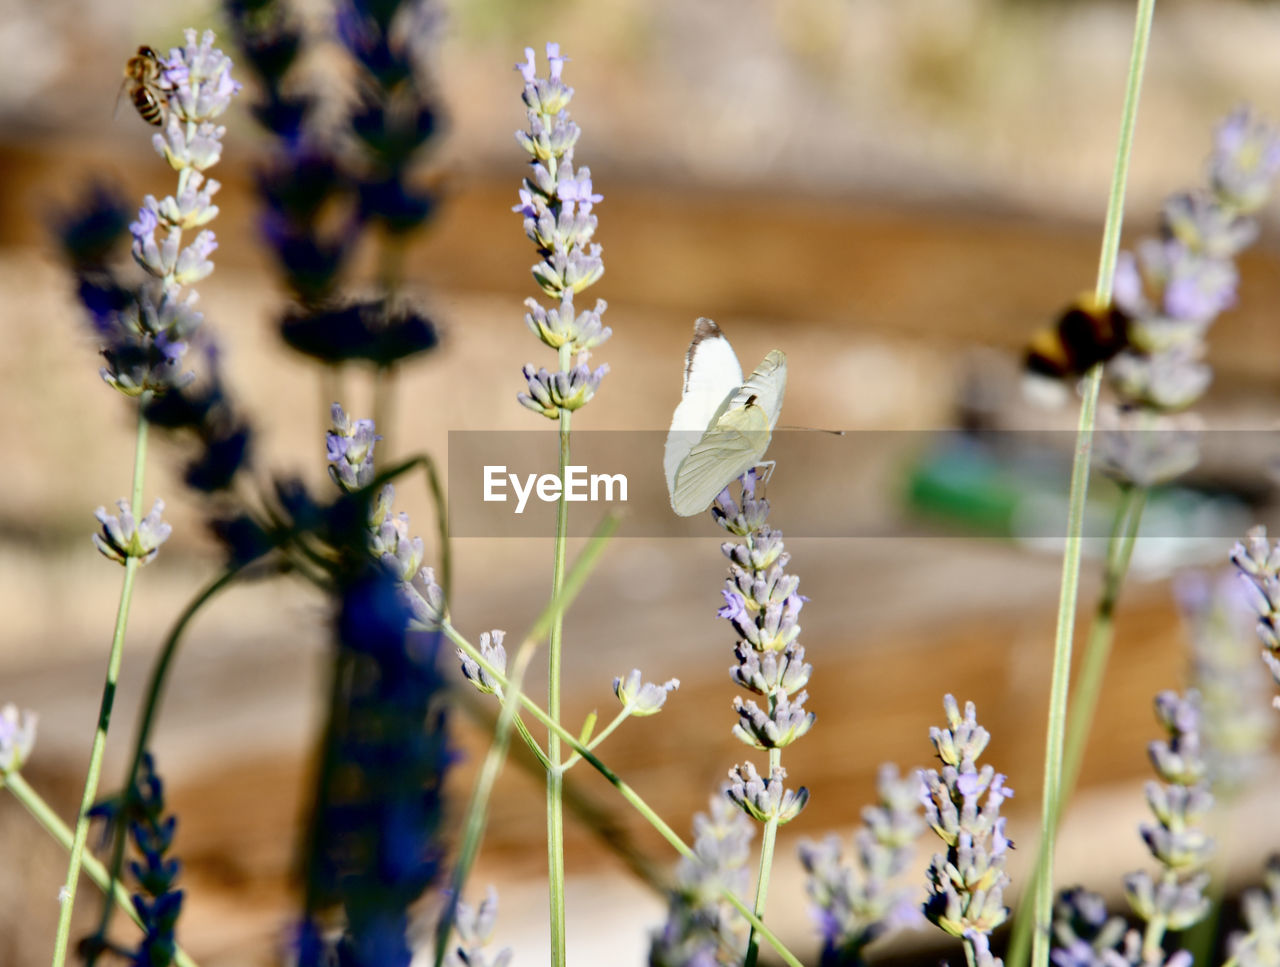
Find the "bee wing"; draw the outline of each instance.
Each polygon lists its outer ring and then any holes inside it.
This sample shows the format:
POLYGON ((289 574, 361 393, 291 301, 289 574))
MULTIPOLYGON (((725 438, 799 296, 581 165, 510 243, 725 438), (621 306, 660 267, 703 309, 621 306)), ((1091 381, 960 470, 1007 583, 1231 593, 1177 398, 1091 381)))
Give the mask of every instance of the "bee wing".
POLYGON ((771 436, 770 418, 764 409, 753 402, 746 405, 727 409, 692 447, 675 472, 671 488, 671 506, 679 516, 692 516, 705 510, 726 486, 758 463, 767 449, 771 436))

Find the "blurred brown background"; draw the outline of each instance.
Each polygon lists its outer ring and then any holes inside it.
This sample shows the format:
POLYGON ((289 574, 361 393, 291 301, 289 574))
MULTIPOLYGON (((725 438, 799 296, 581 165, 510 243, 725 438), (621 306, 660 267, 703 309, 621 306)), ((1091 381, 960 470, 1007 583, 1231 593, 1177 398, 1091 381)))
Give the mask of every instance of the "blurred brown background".
MULTIPOLYGON (((521 363, 547 359, 521 322, 534 254, 511 210, 524 161, 510 134, 524 122, 514 64, 524 46, 561 41, 583 136, 576 154, 606 198, 598 210, 612 339, 596 353, 613 371, 577 427, 663 429, 678 398, 681 359, 696 315, 718 319, 748 367, 774 345, 787 350, 791 376, 784 425, 925 430, 952 425, 960 398, 976 385, 993 413, 1021 414, 1015 357, 1027 334, 1093 281, 1132 26, 1130 3, 1024 0, 457 0, 440 25, 438 84, 450 123, 431 170, 446 179, 448 204, 406 262, 411 287, 445 328, 443 349, 403 374, 388 445, 397 456, 424 449, 443 459, 450 429, 527 429, 536 418, 515 403, 521 363)), ((95 351, 47 238, 45 216, 94 174, 121 178, 133 196, 170 191, 171 177, 127 103, 111 116, 121 64, 137 44, 172 45, 185 25, 220 27, 216 5, 0 1, 0 299, 4 308, 0 450, 8 455, 0 536, 6 629, 0 636, 0 698, 40 712, 40 740, 25 774, 69 818, 79 795, 120 575, 91 550, 92 510, 127 492, 132 432, 126 406, 97 378, 95 351)), ((811 787, 811 808, 784 832, 770 911, 786 941, 813 950, 794 843, 855 825, 881 760, 924 766, 944 691, 974 701, 994 736, 988 760, 1011 776, 1017 883, 1033 848, 1059 559, 1000 540, 923 538, 792 541, 793 569, 801 576, 816 728, 785 757, 791 779, 811 787)), ((281 581, 228 594, 194 625, 166 705, 155 750, 178 813, 189 900, 180 938, 205 967, 273 963, 295 906, 289 878, 317 724, 326 644, 324 601, 281 581)), ((617 540, 569 620, 566 721, 612 712, 611 678, 633 667, 684 683, 659 717, 628 723, 601 754, 681 831, 743 749, 731 736, 730 636, 714 615, 724 568, 710 523, 705 541, 617 540)), ((1244 100, 1280 118, 1280 4, 1226 0, 1161 0, 1133 158, 1127 237, 1152 229, 1161 197, 1200 180, 1214 120, 1244 100)), ((199 287, 207 320, 224 344, 226 371, 260 431, 259 472, 294 471, 322 487, 325 404, 314 368, 282 348, 274 329, 283 300, 255 234, 250 172, 265 143, 240 106, 228 119, 215 274, 199 287)), ((1137 578, 1121 606, 1118 645, 1077 808, 1069 818, 1060 875, 1115 893, 1118 874, 1146 863, 1136 832, 1154 692, 1186 683, 1186 645, 1164 581, 1137 578)), ((145 669, 171 619, 216 565, 193 503, 177 481, 180 454, 155 445, 145 493, 165 497, 177 533, 138 584, 104 788, 117 782, 145 669)), ((1217 323, 1211 342, 1216 384, 1202 411, 1216 426, 1271 426, 1277 394, 1280 240, 1272 207, 1259 243, 1242 261, 1242 304, 1217 323)), ((546 945, 542 792, 528 774, 510 764, 495 797, 490 832, 472 884, 501 887, 500 941, 517 947, 516 964, 541 963, 546 945)), ((663 907, 591 833, 570 827, 570 958, 575 964, 638 963, 663 907)), ((45 962, 65 859, 9 798, 0 797, 0 965, 45 962)), ((458 542, 456 623, 473 635, 493 626, 520 632, 534 617, 549 587, 550 541, 458 542)), ((1231 875, 1251 878, 1280 835, 1260 820, 1274 776, 1237 804, 1231 875)), ((847 500, 897 521, 903 512, 893 472, 871 466, 847 481, 847 500)), ((592 774, 572 776, 662 866, 674 857, 592 774)), ((460 713, 455 803, 460 811, 486 738, 460 713)), ((432 531, 428 497, 413 483, 399 497, 425 538, 432 531)), ((367 374, 350 374, 343 389, 348 409, 363 416, 370 402, 367 374)), ((340 91, 318 54, 307 82, 340 91)), ((301 12, 321 30, 328 6, 308 0, 301 12)), ((1083 602, 1096 595, 1096 561, 1086 563, 1083 602)), ((1071 413, 1043 413, 1039 426, 1070 426, 1071 413)), ((86 884, 78 906, 87 919, 97 898, 86 884)))

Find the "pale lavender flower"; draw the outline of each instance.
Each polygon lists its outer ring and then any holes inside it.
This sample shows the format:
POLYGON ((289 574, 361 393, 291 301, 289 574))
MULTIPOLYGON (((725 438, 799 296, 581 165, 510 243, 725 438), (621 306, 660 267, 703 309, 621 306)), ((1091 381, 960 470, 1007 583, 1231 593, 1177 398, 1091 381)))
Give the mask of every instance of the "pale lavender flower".
POLYGON ((130 558, 136 558, 141 566, 149 563, 157 556, 159 547, 171 536, 172 527, 161 518, 164 507, 163 501, 157 497, 150 512, 140 521, 135 521, 129 502, 124 499, 117 501, 118 515, 108 515, 104 506, 95 510, 95 516, 102 525, 101 533, 92 535, 93 543, 104 556, 123 565, 130 558))
POLYGON ((1144 871, 1131 874, 1125 878, 1125 892, 1132 908, 1145 922, 1158 924, 1161 934, 1165 930, 1181 931, 1202 919, 1211 903, 1204 893, 1210 876, 1204 871, 1215 845, 1202 826, 1213 803, 1200 738, 1201 714, 1199 694, 1191 689, 1183 697, 1171 691, 1160 692, 1155 701, 1156 715, 1168 735, 1149 744, 1149 757, 1163 784, 1149 781, 1145 791, 1155 822, 1140 825, 1140 833, 1150 853, 1162 866, 1158 878, 1144 871))
MULTIPOLYGON (((459 648, 456 654, 461 662, 463 674, 481 693, 502 695, 501 684, 473 659, 459 648)), ((506 633, 498 628, 488 632, 481 632, 479 643, 479 649, 485 660, 505 676, 507 664, 507 655, 503 643, 506 633)))
POLYGON ((205 31, 197 41, 197 30, 188 29, 184 31, 185 45, 180 48, 172 48, 163 68, 161 84, 168 94, 167 108, 183 122, 198 122, 210 120, 223 114, 229 106, 233 96, 240 91, 241 85, 231 77, 232 61, 221 50, 214 47, 215 37, 213 31, 205 31))
POLYGON ((1199 571, 1180 574, 1174 582, 1175 598, 1189 633, 1192 682, 1201 696, 1203 752, 1214 794, 1232 796, 1254 781, 1264 764, 1276 724, 1269 703, 1270 691, 1266 674, 1257 661, 1257 643, 1252 627, 1253 617, 1244 588, 1234 574, 1212 576, 1199 571))
POLYGON ((1264 876, 1265 888, 1246 890, 1241 901, 1241 913, 1248 930, 1233 933, 1228 942, 1228 950, 1232 962, 1240 967, 1273 967, 1280 962, 1280 856, 1273 856, 1268 859, 1264 876))
MULTIPOLYGON (((1231 560, 1240 572, 1249 603, 1257 617, 1256 632, 1267 650, 1263 652, 1262 657, 1276 682, 1280 685, 1280 626, 1276 620, 1280 610, 1280 542, 1273 547, 1268 539, 1265 527, 1259 526, 1250 530, 1243 542, 1237 542, 1231 553, 1231 560)), ((1280 708, 1280 696, 1272 700, 1280 708)))
POLYGON ((601 381, 608 371, 608 364, 603 364, 593 371, 583 362, 565 371, 548 372, 544 367, 535 371, 531 363, 522 367, 528 386, 528 393, 518 394, 518 399, 524 406, 551 419, 557 419, 561 410, 573 411, 580 408, 592 399, 601 381))
POLYGON ((736 967, 743 962, 747 946, 747 923, 739 912, 722 899, 721 890, 728 890, 741 895, 749 884, 753 825, 729 800, 724 790, 711 797, 709 812, 694 817, 694 858, 682 859, 676 869, 676 887, 669 895, 668 921, 650 939, 649 967, 736 967))
POLYGON ((1209 164, 1210 181, 1216 194, 1241 213, 1250 213, 1262 207, 1268 198, 1274 181, 1280 171, 1280 134, 1275 127, 1255 115, 1250 107, 1243 105, 1222 122, 1215 133, 1214 148, 1209 164))
POLYGON ((729 772, 729 783, 726 794, 731 801, 750 817, 761 823, 775 820, 780 824, 788 822, 796 817, 806 805, 809 797, 808 790, 803 787, 796 791, 785 789, 786 770, 780 766, 772 770, 767 779, 761 776, 754 765, 750 762, 732 767, 729 772))
POLYGON ((634 669, 624 677, 615 677, 613 681, 613 690, 620 703, 634 716, 641 717, 655 714, 661 710, 670 692, 679 689, 680 683, 678 679, 673 678, 662 684, 642 681, 642 672, 638 669, 634 669))
POLYGON ((1186 408, 1202 397, 1211 382, 1205 339, 1216 317, 1235 303, 1239 278, 1233 258, 1257 237, 1257 224, 1251 213, 1263 204, 1280 169, 1280 139, 1271 127, 1242 109, 1218 127, 1210 160, 1210 186, 1172 195, 1163 206, 1159 237, 1140 240, 1135 253, 1120 252, 1114 276, 1114 304, 1123 317, 1126 348, 1107 364, 1106 374, 1116 400, 1110 405, 1118 429, 1101 436, 1098 451, 1103 469, 1123 482, 1145 486, 1171 479, 1189 469, 1199 460, 1198 446, 1166 415, 1186 408), (1141 442, 1128 441, 1134 435, 1147 437, 1141 442))
POLYGON ((948 728, 930 728, 930 739, 944 767, 920 772, 920 793, 926 820, 946 846, 946 852, 935 854, 929 869, 929 896, 922 909, 927 918, 949 934, 975 942, 970 932, 987 936, 1005 921, 1009 912, 1002 899, 1010 880, 1004 869, 1011 844, 1005 834, 1006 819, 999 814, 1003 802, 1014 794, 1005 784, 1005 777, 986 764, 979 769, 977 762, 989 742, 989 732, 978 724, 974 703, 966 703, 963 717, 953 695, 943 698, 948 728))
MULTIPOLYGON (((785 551, 781 533, 767 525, 768 501, 756 494, 757 476, 753 469, 738 480, 739 495, 736 499, 728 487, 712 503, 711 514, 720 527, 740 540, 722 544, 722 551, 729 562, 729 575, 721 592, 724 604, 718 611, 739 639, 734 648, 736 663, 730 672, 731 681, 764 701, 734 697, 737 720, 732 733, 747 745, 760 750, 782 749, 809 731, 816 717, 804 707, 809 694, 803 689, 813 669, 805 663, 798 619, 806 598, 798 592, 798 578, 785 572, 791 556, 785 551)), ((737 792, 733 800, 750 815, 775 813, 780 823, 791 820, 808 801, 808 790, 783 791, 785 773, 781 768, 761 781, 769 802, 788 803, 791 808, 775 807, 762 808, 756 801, 755 766, 744 764, 731 773, 737 792)))
POLYGON ((161 393, 190 382, 194 375, 182 372, 181 361, 202 318, 192 307, 197 294, 186 289, 208 277, 215 267, 210 257, 218 247, 214 233, 205 228, 219 212, 212 200, 220 185, 202 173, 220 159, 225 128, 210 121, 224 112, 241 86, 230 77, 231 61, 213 46, 213 34, 207 31, 197 44, 195 30, 187 30, 185 47, 173 49, 163 62, 160 81, 154 86, 165 115, 163 130, 152 137, 155 148, 179 175, 175 193, 160 199, 147 194, 130 229, 134 261, 147 273, 148 280, 128 301, 128 305, 102 318, 98 327, 107 364, 102 371, 103 379, 125 394, 161 393))
POLYGON ((36 737, 37 715, 34 711, 24 709, 20 711, 15 704, 7 703, 0 709, 0 776, 20 770, 31 754, 36 737))
MULTIPOLYGON (((374 478, 374 450, 376 442, 383 438, 376 433, 373 420, 365 419, 351 421, 340 404, 335 402, 331 409, 332 429, 326 433, 327 456, 330 477, 342 489, 349 492, 368 485, 374 478)), ((382 556, 383 550, 380 545, 378 557, 382 556)))
POLYGON ((862 963, 862 948, 890 930, 917 926, 924 923, 912 886, 895 886, 892 881, 905 871, 913 856, 915 843, 925 826, 920 814, 919 777, 914 773, 903 777, 892 763, 880 767, 877 782, 879 802, 862 810, 863 823, 854 836, 854 863, 845 863, 840 838, 831 834, 821 842, 801 841, 797 851, 807 873, 806 890, 813 903, 812 910, 823 940, 822 964, 827 967, 862 963))
POLYGON ((492 955, 488 950, 496 924, 498 909, 498 893, 491 885, 486 892, 485 898, 475 907, 459 899, 455 907, 454 926, 458 940, 456 948, 449 951, 444 958, 445 967, 507 967, 513 956, 511 948, 505 948, 492 955))
POLYGON ((557 308, 545 309, 534 299, 527 300, 526 322, 536 337, 553 350, 568 349, 568 357, 561 356, 559 373, 549 374, 528 364, 523 368, 529 392, 519 394, 520 403, 554 420, 562 410, 575 410, 590 401, 608 368, 603 366, 591 372, 586 365, 587 353, 610 337, 611 329, 600 322, 607 303, 600 299, 593 310, 578 312, 573 297, 600 279, 604 270, 601 245, 591 242, 598 224, 592 208, 603 199, 594 189, 589 167, 575 169, 573 154, 581 132, 566 110, 574 92, 561 79, 565 61, 556 43, 547 45, 548 76, 539 78, 533 48, 526 48, 526 62, 516 65, 524 81, 523 96, 530 127, 515 134, 518 142, 530 156, 531 168, 519 191, 519 203, 512 209, 521 216, 525 233, 536 246, 541 260, 531 270, 540 289, 558 302, 557 308))

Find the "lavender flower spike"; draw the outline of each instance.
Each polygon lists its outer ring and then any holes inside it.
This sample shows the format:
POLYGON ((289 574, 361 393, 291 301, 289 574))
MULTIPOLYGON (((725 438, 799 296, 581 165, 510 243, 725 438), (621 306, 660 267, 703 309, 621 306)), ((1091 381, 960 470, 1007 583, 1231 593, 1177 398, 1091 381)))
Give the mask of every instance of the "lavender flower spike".
POLYGON ((840 839, 832 834, 820 843, 804 840, 798 847, 799 857, 807 872, 806 890, 812 902, 813 913, 823 939, 822 964, 826 967, 861 964, 863 947, 896 927, 916 927, 925 921, 914 898, 915 888, 892 885, 892 881, 903 873, 912 859, 915 843, 925 826, 920 814, 918 775, 901 776, 896 766, 887 763, 880 768, 877 783, 879 803, 863 808, 863 824, 854 835, 854 856, 852 865, 844 862, 840 839))
POLYGON ((608 339, 612 331, 600 321, 608 305, 598 299, 594 309, 578 311, 573 298, 599 280, 604 271, 601 246, 592 241, 598 224, 593 209, 603 198, 594 189, 590 168, 574 166, 574 150, 581 133, 567 111, 574 92, 562 79, 565 58, 556 43, 547 43, 548 76, 539 78, 534 50, 526 48, 526 61, 516 66, 524 81, 523 96, 529 123, 528 130, 516 132, 516 139, 530 157, 531 170, 522 183, 514 210, 521 216, 525 234, 534 244, 541 260, 531 268, 534 279, 543 292, 558 303, 554 308, 545 308, 533 299, 526 300, 526 324, 546 346, 561 352, 560 372, 549 374, 530 365, 523 368, 529 392, 519 395, 520 403, 552 419, 558 419, 561 410, 575 410, 590 401, 608 368, 587 369, 587 353, 608 339))
POLYGON ((694 817, 694 858, 681 860, 676 869, 676 887, 669 895, 668 918, 663 927, 651 937, 649 967, 714 967, 721 964, 742 964, 747 948, 746 920, 720 896, 722 888, 741 894, 749 883, 753 825, 726 797, 726 789, 712 796, 709 811, 694 817))
POLYGON ((920 794, 926 820, 946 845, 946 852, 935 854, 928 873, 930 894, 922 910, 927 918, 949 934, 963 938, 977 950, 975 935, 988 935, 1009 916, 1002 895, 1010 880, 1004 869, 1011 843, 1005 835, 1005 819, 999 813, 1004 801, 1014 794, 1004 783, 1006 778, 987 764, 978 769, 977 761, 989 742, 989 733, 977 723, 975 705, 967 702, 963 717, 953 696, 943 698, 948 724, 946 729, 932 728, 929 735, 944 768, 920 772, 920 794))
POLYGON ((102 525, 102 533, 92 535, 92 539, 99 552, 106 557, 123 565, 130 558, 137 558, 141 566, 149 563, 157 556, 159 546, 168 539, 172 531, 171 526, 160 518, 164 508, 163 500, 157 498, 150 512, 139 522, 135 522, 129 502, 123 499, 117 501, 119 516, 108 515, 104 507, 99 507, 94 515, 102 525))
POLYGON ((20 770, 31 754, 36 737, 37 715, 33 710, 20 710, 13 703, 6 703, 0 710, 0 780, 6 774, 20 770))
POLYGON ((1158 878, 1144 871, 1125 877, 1125 892, 1132 908, 1148 925, 1144 935, 1144 955, 1155 956, 1165 932, 1184 930, 1203 918, 1211 905, 1204 893, 1210 877, 1205 871, 1215 845, 1202 826, 1214 800, 1207 780, 1208 766, 1202 754, 1200 734, 1201 714, 1199 694, 1192 689, 1184 697, 1167 690, 1156 697, 1156 714, 1167 733, 1167 738, 1151 742, 1148 755, 1163 784, 1151 782, 1146 786, 1147 799, 1156 823, 1140 825, 1140 833, 1149 851, 1162 867, 1158 878))
MULTIPOLYGON (((1276 681, 1280 685, 1280 563, 1280 542, 1273 546, 1269 542, 1265 527, 1259 526, 1250 530, 1243 542, 1237 542, 1231 553, 1231 561, 1240 572, 1250 604, 1258 617, 1256 631, 1266 649, 1261 655, 1276 681)), ((1280 709, 1280 696, 1272 701, 1280 709)))

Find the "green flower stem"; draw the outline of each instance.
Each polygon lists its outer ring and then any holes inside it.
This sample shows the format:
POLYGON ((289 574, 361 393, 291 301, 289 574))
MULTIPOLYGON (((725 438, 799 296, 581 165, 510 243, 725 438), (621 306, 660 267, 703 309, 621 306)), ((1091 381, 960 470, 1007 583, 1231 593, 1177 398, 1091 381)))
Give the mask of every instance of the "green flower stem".
MULTIPOLYGON (((14 797, 55 841, 69 851, 73 844, 73 832, 39 794, 25 780, 20 773, 15 772, 0 776, 0 786, 8 789, 14 797)), ((105 892, 111 882, 105 867, 92 854, 86 853, 82 859, 82 868, 91 881, 105 892)), ((116 881, 113 886, 116 901, 132 921, 140 928, 143 924, 126 886, 116 881)), ((175 950, 175 964, 179 967, 197 967, 196 963, 181 947, 175 950)))
MULTIPOLYGON (((584 759, 614 787, 628 804, 634 808, 683 858, 696 859, 693 849, 624 781, 570 732, 557 722, 526 695, 521 694, 518 701, 532 715, 584 759)), ((732 891, 721 889, 720 896, 738 910, 761 937, 771 945, 788 967, 803 967, 802 963, 760 919, 745 902, 732 891)), ((483 656, 478 649, 447 622, 442 629, 453 642, 505 689, 510 689, 505 675, 483 656)))
MULTIPOLYGON (((549 884, 549 906, 552 967, 565 967, 565 874, 564 857, 563 772, 553 767, 547 774, 547 829, 549 884)), ((570 452, 571 411, 561 409, 559 415, 559 474, 561 485, 557 503, 556 528, 551 596, 553 600, 559 598, 564 580, 567 536, 567 487, 565 481, 570 452)), ((558 725, 561 714, 561 674, 563 631, 563 610, 558 608, 552 620, 548 652, 548 713, 558 725)), ((546 754, 554 765, 562 760, 558 734, 553 729, 548 736, 546 754)), ((569 346, 559 348, 559 362, 562 372, 570 369, 571 360, 569 346)))
MULTIPOLYGON (((776 842, 778 820, 776 815, 770 817, 765 824, 762 836, 761 854, 754 909, 754 915, 762 921, 764 917, 770 876, 776 842)), ((759 951, 759 940, 753 927, 750 932, 744 967, 755 967, 759 951)), ((773 748, 769 750, 769 776, 773 777, 780 770, 781 749, 773 748)))
POLYGON ((518 710, 524 676, 538 644, 547 633, 548 622, 562 614, 576 596, 617 526, 618 518, 611 514, 602 523, 565 580, 560 594, 551 600, 517 650, 513 663, 513 671, 501 697, 501 711, 490 747, 476 781, 466 814, 462 844, 451 881, 448 903, 437 926, 434 964, 438 967, 443 963, 459 900, 480 846, 487 820, 487 808, 492 791, 505 760, 512 726, 517 726, 549 773, 556 770, 519 719, 518 710))
MULTIPOLYGON (((131 556, 125 560, 124 574, 101 699, 97 725, 92 743, 87 773, 75 825, 66 880, 60 895, 61 902, 52 963, 54 967, 63 967, 66 961, 73 909, 90 823, 89 811, 95 803, 117 684, 135 577, 139 563, 138 558, 131 556)), ((147 446, 148 428, 144 413, 149 396, 145 394, 137 399, 137 418, 135 452, 131 493, 131 509, 135 522, 142 519, 142 496, 147 446)))
POLYGON ((961 939, 966 961, 966 967, 976 967, 976 954, 974 948, 973 941, 967 937, 961 939))
MULTIPOLYGON (((141 760, 147 746, 169 670, 187 626, 202 607, 241 576, 245 568, 241 565, 229 568, 197 594, 178 617, 152 667, 130 763, 125 778, 122 795, 128 797, 134 788, 141 760)), ((113 909, 114 885, 120 882, 127 834, 124 823, 117 824, 108 872, 113 889, 107 893, 99 923, 98 936, 105 939, 113 909)))
MULTIPOLYGON (((1077 673, 1076 696, 1069 709, 1063 759, 1063 778, 1053 816, 1054 829, 1059 828, 1063 803, 1069 801, 1078 779, 1088 738, 1097 706, 1114 636, 1114 612, 1129 566, 1147 495, 1146 488, 1129 485, 1123 488, 1108 542, 1102 592, 1090 627, 1081 667, 1077 673)), ((1031 904, 1019 904, 1005 961, 1011 965, 1025 964, 1031 945, 1033 921, 1031 904)), ((1031 880, 1036 881, 1038 871, 1033 869, 1031 880)))
MULTIPOLYGON (((600 746, 606 738, 632 715, 630 708, 624 707, 607 726, 589 740, 585 746, 588 750, 593 751, 600 746)), ((583 759, 575 750, 558 768, 561 773, 566 772, 583 759)))
MULTIPOLYGON (((1064 732, 1078 584, 1082 533, 1094 423, 1103 367, 1096 364, 1086 376, 1072 471, 1068 523, 1055 642, 1046 744, 1038 873, 1033 885, 1036 921, 1032 949, 1032 967, 1048 967, 1050 935, 1053 897, 1053 863, 1056 840, 1055 820, 1061 788, 1064 732)), ((1134 132, 1155 0, 1138 0, 1132 48, 1116 159, 1108 203, 1094 300, 1098 306, 1110 305, 1123 218, 1124 200, 1134 132)))

